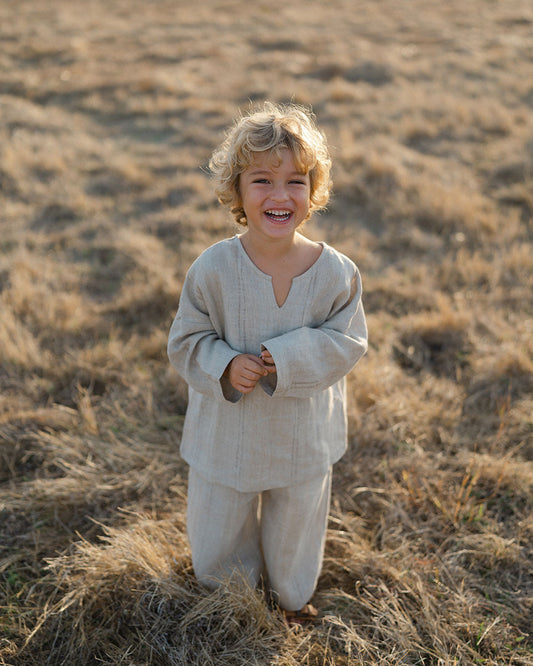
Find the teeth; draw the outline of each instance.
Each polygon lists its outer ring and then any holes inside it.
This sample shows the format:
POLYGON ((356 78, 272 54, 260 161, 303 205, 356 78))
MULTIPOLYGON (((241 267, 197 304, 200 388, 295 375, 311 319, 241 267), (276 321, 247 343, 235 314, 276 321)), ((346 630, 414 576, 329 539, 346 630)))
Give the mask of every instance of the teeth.
POLYGON ((291 214, 291 211, 287 210, 267 210, 266 213, 270 215, 278 216, 283 217, 291 214))

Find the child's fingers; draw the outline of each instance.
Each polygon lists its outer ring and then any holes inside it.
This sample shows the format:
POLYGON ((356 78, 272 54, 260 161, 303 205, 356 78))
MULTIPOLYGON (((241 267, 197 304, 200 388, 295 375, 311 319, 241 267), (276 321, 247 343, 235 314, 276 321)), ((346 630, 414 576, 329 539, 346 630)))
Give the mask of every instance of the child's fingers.
POLYGON ((242 393, 250 393, 255 387, 260 378, 276 371, 273 362, 269 363, 261 358, 250 354, 241 354, 234 358, 229 365, 228 372, 229 380, 233 387, 242 393))
POLYGON ((257 363, 253 363, 250 365, 242 368, 240 373, 236 379, 236 387, 243 393, 248 393, 252 391, 261 377, 267 374, 266 369, 261 365, 257 363))
POLYGON ((266 374, 265 366, 261 359, 254 356, 250 356, 247 360, 248 361, 244 366, 248 371, 252 373, 258 377, 263 376, 266 374))
POLYGON ((234 386, 237 390, 244 394, 250 393, 255 387, 255 383, 252 385, 244 384, 240 383, 236 383, 234 386))
POLYGON ((261 358, 265 364, 270 365, 275 365, 274 361, 272 356, 268 350, 263 350, 261 353, 261 358))
POLYGON ((233 386, 238 390, 243 393, 248 393, 252 391, 257 383, 259 377, 254 377, 250 378, 243 375, 233 377, 233 386))
POLYGON ((257 366, 257 369, 254 368, 248 369, 247 368, 243 369, 240 376, 244 379, 252 381, 257 381, 261 376, 265 376, 267 373, 266 369, 261 366, 257 366))
POLYGON ((269 375, 270 374, 277 372, 276 367, 274 360, 272 356, 268 350, 263 350, 261 353, 261 358, 263 362, 263 365, 269 375))
POLYGON ((260 359, 251 355, 246 355, 242 354, 235 358, 230 365, 229 376, 230 381, 235 388, 242 392, 250 392, 259 380, 261 376, 265 376, 268 373, 260 359))

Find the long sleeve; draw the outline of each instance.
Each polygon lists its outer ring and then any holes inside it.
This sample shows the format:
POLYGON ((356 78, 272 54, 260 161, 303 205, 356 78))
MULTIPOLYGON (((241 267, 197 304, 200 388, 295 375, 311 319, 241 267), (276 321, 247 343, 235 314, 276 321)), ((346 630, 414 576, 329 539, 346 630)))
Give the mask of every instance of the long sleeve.
POLYGON ((343 288, 334 300, 329 317, 323 323, 315 327, 303 326, 263 342, 263 346, 271 353, 277 368, 277 372, 261 380, 261 385, 267 394, 277 397, 308 397, 328 388, 347 374, 367 350, 367 327, 361 298, 362 288, 359 272, 355 269, 343 288))
POLYGON ((191 270, 187 276, 183 288, 177 314, 171 327, 167 349, 170 362, 193 389, 207 396, 237 402, 243 395, 233 388, 223 374, 230 361, 239 353, 231 348, 221 337, 215 329, 199 285, 196 279, 195 271, 191 270))

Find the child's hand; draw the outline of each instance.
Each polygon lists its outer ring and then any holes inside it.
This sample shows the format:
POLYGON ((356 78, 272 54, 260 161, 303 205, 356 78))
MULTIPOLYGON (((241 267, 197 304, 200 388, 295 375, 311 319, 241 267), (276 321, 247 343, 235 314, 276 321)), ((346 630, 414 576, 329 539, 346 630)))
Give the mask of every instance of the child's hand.
POLYGON ((261 352, 261 358, 266 368, 268 373, 272 373, 276 372, 276 368, 274 360, 270 352, 266 349, 261 352))
POLYGON ((226 369, 225 374, 234 388, 244 394, 250 393, 255 387, 260 378, 267 375, 269 371, 265 366, 261 358, 250 354, 240 354, 232 360, 226 369))

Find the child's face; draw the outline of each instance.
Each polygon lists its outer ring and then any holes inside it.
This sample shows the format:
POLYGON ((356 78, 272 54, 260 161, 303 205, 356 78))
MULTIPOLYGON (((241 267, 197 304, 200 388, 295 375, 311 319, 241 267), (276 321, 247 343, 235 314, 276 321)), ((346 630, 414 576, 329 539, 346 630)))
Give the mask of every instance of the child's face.
POLYGON ((292 152, 284 147, 280 152, 280 157, 270 151, 255 153, 253 162, 240 174, 240 190, 242 206, 246 214, 249 233, 259 233, 264 239, 280 239, 292 236, 301 223, 308 218, 310 203, 310 181, 309 174, 302 174, 297 169, 292 152))

